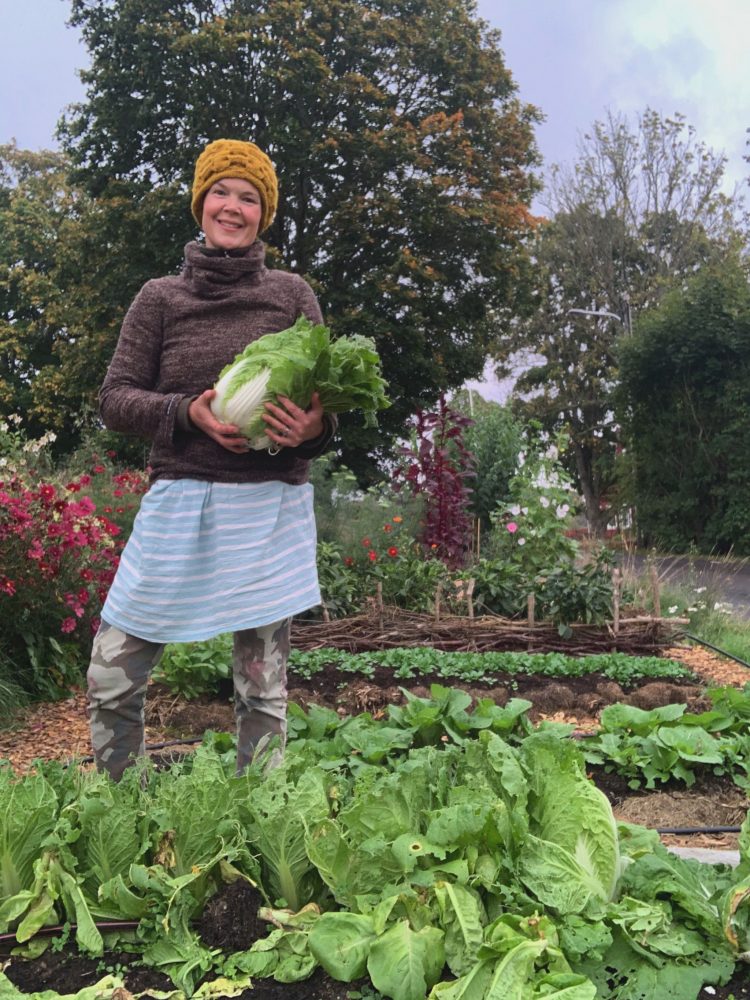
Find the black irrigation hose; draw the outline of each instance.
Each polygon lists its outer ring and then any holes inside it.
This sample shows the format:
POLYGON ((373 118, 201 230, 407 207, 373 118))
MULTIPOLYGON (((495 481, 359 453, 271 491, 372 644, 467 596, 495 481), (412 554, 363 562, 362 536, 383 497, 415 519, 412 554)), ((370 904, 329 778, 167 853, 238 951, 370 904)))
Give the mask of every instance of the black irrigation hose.
MULTIPOLYGON (((136 929, 139 925, 140 921, 126 920, 120 921, 95 921, 95 925, 99 930, 136 929)), ((44 926, 38 929, 34 935, 48 936, 63 932, 67 930, 72 931, 77 929, 78 923, 69 923, 64 925, 44 926)), ((12 940, 17 940, 15 932, 0 934, 0 942, 12 940)))
POLYGON ((689 835, 700 834, 740 833, 742 827, 730 826, 715 826, 717 827, 694 828, 657 828, 656 832, 660 834, 689 835))
POLYGON ((685 637, 694 641, 716 652, 725 657, 737 662, 750 670, 750 664, 742 659, 696 636, 686 632, 682 633, 685 637))

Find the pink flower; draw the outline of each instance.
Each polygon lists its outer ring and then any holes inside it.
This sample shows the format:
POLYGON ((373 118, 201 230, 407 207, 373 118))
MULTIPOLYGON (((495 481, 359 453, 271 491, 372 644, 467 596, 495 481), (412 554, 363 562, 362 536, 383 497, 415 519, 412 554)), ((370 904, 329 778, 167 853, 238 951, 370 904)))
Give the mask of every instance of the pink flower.
POLYGON ((518 530, 518 525, 514 522, 510 521, 506 526, 507 531, 512 534, 518 530))
POLYGON ((377 559, 377 554, 374 550, 370 550, 368 553, 368 557, 371 562, 375 562, 377 559))
POLYGON ((67 617, 61 624, 61 632, 68 634, 74 631, 76 627, 76 620, 72 617, 67 617))
POLYGON ((398 548, 394 546, 389 548, 388 547, 387 553, 390 557, 395 558, 398 554, 398 548))

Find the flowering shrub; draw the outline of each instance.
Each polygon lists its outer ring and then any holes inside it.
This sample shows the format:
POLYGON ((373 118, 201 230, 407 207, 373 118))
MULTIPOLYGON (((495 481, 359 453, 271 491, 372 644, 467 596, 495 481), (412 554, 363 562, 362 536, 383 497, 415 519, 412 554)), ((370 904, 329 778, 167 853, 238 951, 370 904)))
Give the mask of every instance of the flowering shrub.
POLYGON ((508 502, 499 506, 491 516, 494 528, 491 550, 494 558, 520 566, 527 585, 533 585, 537 578, 574 559, 578 548, 576 541, 565 534, 574 500, 572 487, 558 460, 558 446, 552 446, 541 454, 519 455, 519 470, 510 483, 510 497, 508 502))
POLYGON ((333 618, 359 611, 377 595, 379 584, 383 603, 419 612, 429 610, 433 607, 438 584, 449 580, 450 574, 440 559, 425 558, 422 547, 404 532, 402 516, 396 515, 384 521, 377 534, 363 536, 352 550, 344 550, 334 543, 318 543, 318 568, 324 603, 333 618))
POLYGON ((97 512, 93 500, 82 493, 86 485, 82 477, 61 486, 48 482, 33 483, 16 472, 0 484, 0 657, 14 665, 27 690, 40 697, 59 697, 67 694, 71 683, 80 682, 81 665, 88 656, 92 634, 98 625, 98 614, 116 569, 122 544, 118 524, 97 512))

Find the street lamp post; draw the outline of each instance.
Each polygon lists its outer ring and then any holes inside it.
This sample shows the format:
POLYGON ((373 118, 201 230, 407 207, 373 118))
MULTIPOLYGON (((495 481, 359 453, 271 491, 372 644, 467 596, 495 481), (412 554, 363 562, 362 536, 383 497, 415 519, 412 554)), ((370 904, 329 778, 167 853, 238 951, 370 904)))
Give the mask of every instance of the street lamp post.
POLYGON ((596 317, 602 317, 615 319, 624 326, 628 334, 632 333, 630 306, 629 301, 626 306, 625 317, 607 310, 592 310, 577 308, 569 308, 566 314, 575 314, 596 317))

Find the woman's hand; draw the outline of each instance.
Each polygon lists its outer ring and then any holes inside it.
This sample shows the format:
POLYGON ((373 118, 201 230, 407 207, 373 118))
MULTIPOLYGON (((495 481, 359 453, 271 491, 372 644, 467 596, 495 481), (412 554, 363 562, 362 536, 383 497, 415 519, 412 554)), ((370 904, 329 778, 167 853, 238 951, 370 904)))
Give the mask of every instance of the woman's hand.
POLYGON ((324 432, 324 410, 317 393, 313 393, 310 404, 307 410, 302 409, 285 396, 277 396, 279 405, 269 402, 265 404, 266 412, 262 415, 266 425, 266 433, 270 440, 282 447, 294 447, 318 437, 324 432))
POLYGON ((246 438, 240 434, 239 429, 236 425, 225 424, 217 420, 210 408, 210 402, 216 395, 215 389, 208 389, 192 401, 188 409, 188 417, 196 427, 229 451, 240 454, 247 452, 249 448, 249 444, 246 438))

